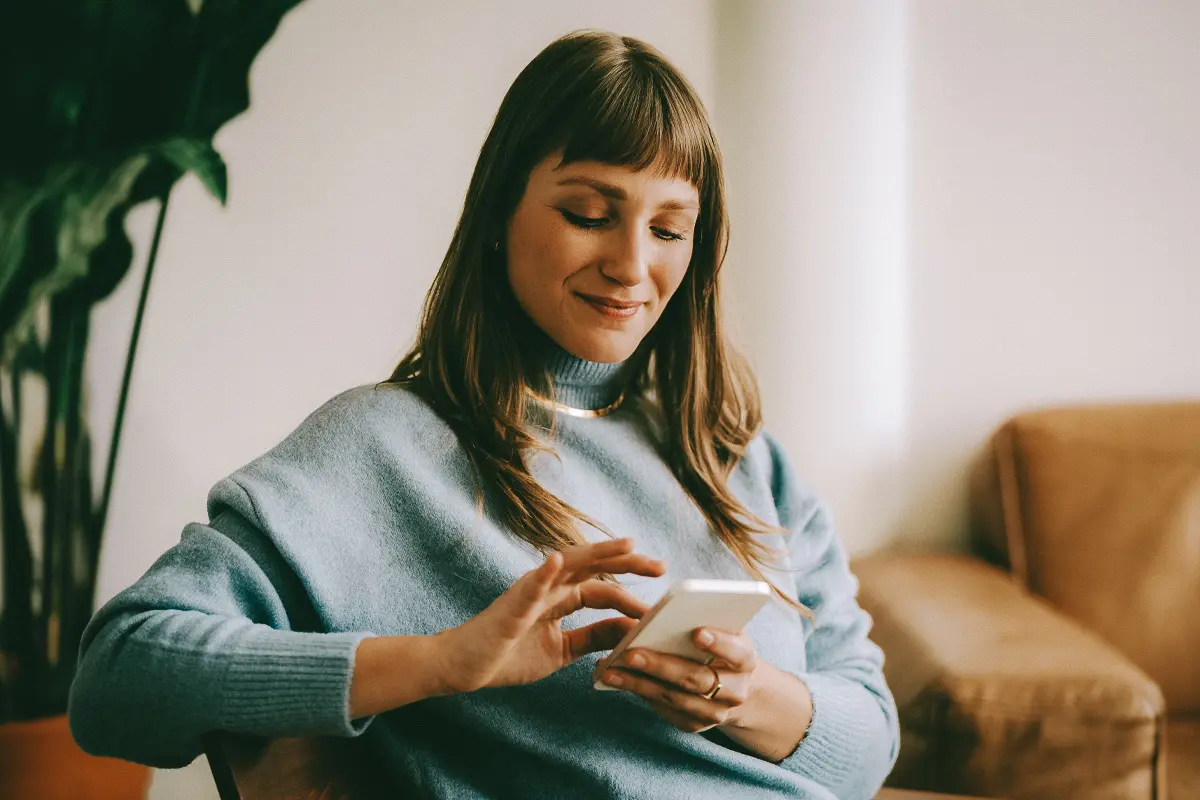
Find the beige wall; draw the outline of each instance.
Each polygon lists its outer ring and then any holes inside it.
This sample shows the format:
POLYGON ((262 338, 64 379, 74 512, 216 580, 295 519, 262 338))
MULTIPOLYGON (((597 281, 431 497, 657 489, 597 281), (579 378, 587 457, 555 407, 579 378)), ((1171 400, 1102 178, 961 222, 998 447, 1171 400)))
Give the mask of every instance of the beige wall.
MULTIPOLYGON (((287 17, 251 73, 252 109, 220 131, 215 144, 230 166, 230 203, 222 210, 189 178, 173 195, 136 365, 98 590, 101 602, 137 579, 158 555, 175 543, 185 522, 204 519, 204 496, 215 480, 273 445, 321 403, 346 387, 384 378, 411 341, 420 302, 448 244, 476 155, 504 92, 526 62, 555 37, 577 27, 602 27, 650 40, 680 65, 706 99, 712 94, 711 12, 707 3, 671 0, 567 4, 551 1, 398 3, 393 0, 308 0, 287 17)), ((140 275, 132 275, 98 313, 89 368, 97 440, 107 442, 140 275)), ((153 800, 216 797, 203 758, 188 769, 157 772, 153 800)), ((144 260, 156 209, 145 207, 131 221, 144 260)))

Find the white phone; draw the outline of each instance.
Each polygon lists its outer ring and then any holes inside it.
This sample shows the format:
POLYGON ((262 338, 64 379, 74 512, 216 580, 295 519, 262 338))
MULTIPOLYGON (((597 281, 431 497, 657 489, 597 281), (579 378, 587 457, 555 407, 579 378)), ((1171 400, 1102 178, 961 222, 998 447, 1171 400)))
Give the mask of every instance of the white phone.
MULTIPOLYGON (((627 649, 635 647, 681 656, 706 665, 715 657, 692 644, 695 628, 706 627, 739 633, 770 597, 770 585, 761 581, 739 580, 686 579, 675 583, 626 635, 612 652, 599 662, 594 674, 599 675, 622 656, 627 649)), ((617 690, 597 679, 593 686, 598 690, 617 690)))

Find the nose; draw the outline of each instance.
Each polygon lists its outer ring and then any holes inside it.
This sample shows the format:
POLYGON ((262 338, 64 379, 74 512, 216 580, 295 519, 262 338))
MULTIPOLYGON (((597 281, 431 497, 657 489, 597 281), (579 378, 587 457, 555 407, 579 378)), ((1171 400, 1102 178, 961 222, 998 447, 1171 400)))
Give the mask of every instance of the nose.
POLYGON ((648 279, 650 262, 653 251, 653 245, 648 239, 648 232, 624 229, 614 235, 613 249, 601 263, 600 270, 605 277, 626 287, 635 286, 648 279))

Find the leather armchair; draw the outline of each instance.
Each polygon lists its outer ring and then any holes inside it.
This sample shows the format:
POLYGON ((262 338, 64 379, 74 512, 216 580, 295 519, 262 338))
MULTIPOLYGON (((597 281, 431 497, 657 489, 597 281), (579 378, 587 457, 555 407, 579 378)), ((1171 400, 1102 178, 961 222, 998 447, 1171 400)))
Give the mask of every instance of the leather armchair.
POLYGON ((1019 415, 995 433, 972 478, 972 554, 873 554, 854 562, 862 604, 876 619, 872 637, 886 653, 885 671, 900 708, 901 756, 888 785, 1025 800, 1183 800, 1200 797, 1200 403, 1063 408, 1019 415))

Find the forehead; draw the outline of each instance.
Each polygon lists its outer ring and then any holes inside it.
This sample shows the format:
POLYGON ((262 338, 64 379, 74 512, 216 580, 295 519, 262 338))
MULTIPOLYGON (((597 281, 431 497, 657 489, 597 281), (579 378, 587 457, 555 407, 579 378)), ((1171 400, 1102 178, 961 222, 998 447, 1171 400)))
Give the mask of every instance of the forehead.
POLYGON ((662 159, 658 159, 641 171, 625 165, 617 165, 591 160, 581 160, 562 164, 561 153, 553 153, 536 166, 531 176, 531 181, 536 180, 545 187, 553 189, 572 187, 590 190, 586 181, 603 183, 622 189, 631 200, 640 197, 655 201, 671 199, 694 203, 698 200, 698 189, 684 177, 668 172, 662 159))

